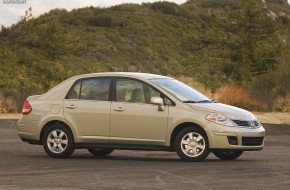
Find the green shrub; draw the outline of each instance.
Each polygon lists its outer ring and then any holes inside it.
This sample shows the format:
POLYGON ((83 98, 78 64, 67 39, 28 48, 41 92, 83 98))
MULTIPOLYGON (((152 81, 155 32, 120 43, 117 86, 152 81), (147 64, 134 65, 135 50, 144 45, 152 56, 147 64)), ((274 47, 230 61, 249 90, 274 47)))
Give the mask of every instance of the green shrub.
POLYGON ((272 71, 272 72, 262 75, 255 80, 252 84, 251 87, 251 91, 255 96, 264 101, 267 105, 268 110, 275 111, 276 111, 280 110, 279 106, 275 105, 277 104, 277 98, 279 99, 284 98, 286 99, 290 92, 290 64, 287 62, 280 64, 277 69, 272 71))
POLYGON ((175 15, 179 15, 179 9, 177 4, 170 2, 155 2, 150 5, 150 8, 155 11, 159 11, 165 14, 175 15))
POLYGON ((124 4, 123 4, 111 7, 110 9, 115 10, 113 11, 117 11, 132 12, 136 12, 136 11, 139 7, 139 5, 127 3, 126 3, 124 4))
POLYGON ((94 26, 101 27, 112 27, 113 25, 113 19, 110 15, 106 14, 100 14, 102 15, 98 15, 94 17, 89 18, 88 20, 89 24, 94 26))

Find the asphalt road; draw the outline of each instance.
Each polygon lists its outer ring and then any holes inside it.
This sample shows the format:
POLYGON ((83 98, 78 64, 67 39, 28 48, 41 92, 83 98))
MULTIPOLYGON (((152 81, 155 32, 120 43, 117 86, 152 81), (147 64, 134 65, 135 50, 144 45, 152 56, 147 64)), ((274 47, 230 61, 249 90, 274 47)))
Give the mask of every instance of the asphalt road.
POLYGON ((245 152, 238 160, 232 161, 223 161, 216 158, 211 154, 204 162, 192 163, 184 162, 179 159, 175 153, 161 152, 131 151, 114 151, 110 156, 99 158, 92 156, 85 150, 76 150, 72 157, 65 159, 52 159, 47 156, 41 146, 28 144, 23 142, 19 139, 15 128, 16 120, 0 120, 0 189, 139 189, 197 189, 201 190, 206 189, 231 189, 270 189, 289 189, 290 183, 290 137, 287 131, 290 126, 270 126, 264 150, 256 152, 245 152))

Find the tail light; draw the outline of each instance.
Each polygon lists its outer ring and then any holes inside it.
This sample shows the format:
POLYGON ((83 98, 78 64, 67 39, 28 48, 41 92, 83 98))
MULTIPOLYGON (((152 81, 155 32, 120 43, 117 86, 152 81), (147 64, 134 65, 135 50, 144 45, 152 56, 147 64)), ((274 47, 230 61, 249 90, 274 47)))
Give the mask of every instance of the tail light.
POLYGON ((28 115, 32 110, 32 108, 28 101, 26 100, 23 105, 22 112, 23 115, 28 115))

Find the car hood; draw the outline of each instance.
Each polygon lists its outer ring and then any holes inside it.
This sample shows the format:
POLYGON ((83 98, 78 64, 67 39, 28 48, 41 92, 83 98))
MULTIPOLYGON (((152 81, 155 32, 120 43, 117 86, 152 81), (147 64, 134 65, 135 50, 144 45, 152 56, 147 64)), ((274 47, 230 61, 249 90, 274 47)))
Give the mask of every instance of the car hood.
POLYGON ((188 104, 192 109, 203 110, 203 111, 219 113, 224 115, 231 119, 238 120, 256 120, 256 117, 250 112, 246 110, 236 107, 220 103, 191 103, 193 104, 188 104))

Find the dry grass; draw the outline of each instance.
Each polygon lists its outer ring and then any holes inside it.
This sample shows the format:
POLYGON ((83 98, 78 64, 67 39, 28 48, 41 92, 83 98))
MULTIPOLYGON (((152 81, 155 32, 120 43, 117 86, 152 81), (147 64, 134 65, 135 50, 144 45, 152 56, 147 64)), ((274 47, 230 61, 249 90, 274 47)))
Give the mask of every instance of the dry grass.
POLYGON ((219 88, 213 95, 213 99, 219 102, 235 106, 249 110, 256 111, 260 111, 265 110, 265 108, 264 103, 256 98, 250 94, 250 92, 245 89, 241 88, 243 87, 233 86, 226 86, 219 88))
POLYGON ((0 114, 0 119, 19 119, 21 116, 22 115, 18 113, 14 113, 12 114, 0 114))
POLYGON ((13 98, 11 97, 5 97, 3 93, 1 91, 0 94, 0 113, 9 113, 13 111, 15 107, 15 102, 13 98))
POLYGON ((273 109, 278 111, 285 112, 290 112, 290 93, 287 93, 289 94, 285 97, 281 96, 278 96, 275 100, 274 107, 273 109))
POLYGON ((280 124, 286 124, 290 125, 290 115, 289 113, 275 112, 254 112, 254 115, 263 123, 280 124))

